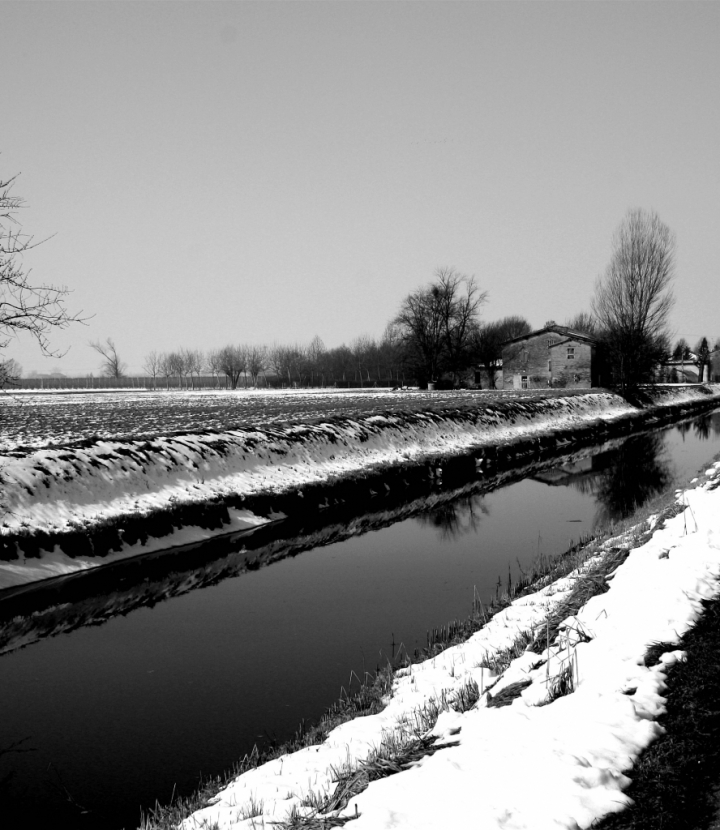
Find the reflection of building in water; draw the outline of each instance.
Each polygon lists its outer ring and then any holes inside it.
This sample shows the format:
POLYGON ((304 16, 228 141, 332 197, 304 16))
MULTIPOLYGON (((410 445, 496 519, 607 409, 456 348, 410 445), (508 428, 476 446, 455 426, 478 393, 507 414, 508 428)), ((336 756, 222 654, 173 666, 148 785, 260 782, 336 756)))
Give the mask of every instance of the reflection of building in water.
POLYGON ((593 458, 589 457, 575 461, 566 463, 554 468, 540 472, 532 476, 533 479, 550 485, 568 485, 571 480, 579 476, 584 476, 589 472, 593 472, 593 458))
POLYGON ((552 486, 572 487, 584 493, 592 493, 594 489, 594 482, 598 475, 604 472, 610 463, 609 453, 601 453, 562 464, 547 470, 536 473, 531 478, 536 481, 552 486))

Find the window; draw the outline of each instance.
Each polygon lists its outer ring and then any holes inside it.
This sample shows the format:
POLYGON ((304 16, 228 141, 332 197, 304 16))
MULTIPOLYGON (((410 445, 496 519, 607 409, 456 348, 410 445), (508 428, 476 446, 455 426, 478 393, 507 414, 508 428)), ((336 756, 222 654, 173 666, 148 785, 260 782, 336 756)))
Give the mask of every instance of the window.
POLYGON ((521 375, 521 388, 524 389, 528 389, 528 376, 523 375, 522 377, 521 375))
POLYGON ((570 360, 574 360, 575 358, 575 348, 573 347, 567 347, 567 359, 570 360))
POLYGON ((548 339, 547 342, 547 346, 549 350, 553 344, 556 342, 554 339, 548 339))
POLYGON ((548 372, 551 372, 552 370, 551 365, 552 363, 549 359, 548 364, 548 372))

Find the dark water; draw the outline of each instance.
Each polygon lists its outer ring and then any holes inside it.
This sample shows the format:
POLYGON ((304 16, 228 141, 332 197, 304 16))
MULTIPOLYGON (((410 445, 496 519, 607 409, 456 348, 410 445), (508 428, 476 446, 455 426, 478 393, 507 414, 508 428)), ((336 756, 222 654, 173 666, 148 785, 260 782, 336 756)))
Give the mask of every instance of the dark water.
POLYGON ((24 815, 23 827, 61 821, 77 827, 136 827, 141 808, 169 800, 173 791, 191 792, 200 774, 218 774, 258 743, 289 738, 303 718, 315 720, 349 682, 351 671, 373 670, 401 643, 410 651, 425 644, 426 630, 469 613, 475 589, 483 599, 492 595, 498 577, 529 564, 538 553, 557 554, 582 535, 602 527, 697 471, 720 450, 720 411, 665 430, 628 438, 621 446, 572 459, 490 493, 467 493, 454 501, 383 528, 305 552, 263 568, 109 620, 103 626, 83 627, 0 657, 0 749, 16 748, 0 755, 0 801, 4 815, 13 810, 24 815))

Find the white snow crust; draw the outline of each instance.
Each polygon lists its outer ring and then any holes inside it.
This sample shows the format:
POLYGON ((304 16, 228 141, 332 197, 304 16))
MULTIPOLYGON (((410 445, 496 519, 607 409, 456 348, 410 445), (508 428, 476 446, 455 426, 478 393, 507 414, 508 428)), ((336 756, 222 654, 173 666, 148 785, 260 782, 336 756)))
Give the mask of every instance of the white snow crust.
MULTIPOLYGON (((313 810, 301 803, 309 793, 328 794, 334 790, 335 769, 358 766, 388 735, 407 736, 430 701, 450 700, 470 678, 492 693, 519 681, 531 681, 510 706, 488 709, 486 694, 467 712, 444 711, 429 734, 441 744, 456 742, 399 773, 372 783, 339 814, 354 818, 346 826, 355 830, 414 830, 476 827, 537 830, 589 828, 598 817, 624 808, 634 760, 662 731, 656 719, 664 711, 666 670, 685 655, 671 646, 656 665, 644 666, 647 647, 660 641, 675 645, 701 615, 701 601, 720 594, 720 461, 707 469, 705 481, 677 498, 687 509, 657 528, 647 543, 633 550, 611 577, 609 591, 591 598, 577 614, 564 622, 556 642, 541 655, 522 653, 499 678, 478 665, 514 643, 518 635, 543 625, 546 615, 567 597, 579 576, 577 572, 511 604, 465 643, 399 673, 386 708, 379 714, 358 718, 335 729, 323 744, 282 757, 238 777, 207 806, 182 823, 183 830, 215 826, 239 830, 266 827, 289 816, 292 808, 311 816, 313 810), (575 690, 548 703, 548 691, 568 666, 575 690)), ((607 541, 606 548, 630 543, 621 538, 607 541)))

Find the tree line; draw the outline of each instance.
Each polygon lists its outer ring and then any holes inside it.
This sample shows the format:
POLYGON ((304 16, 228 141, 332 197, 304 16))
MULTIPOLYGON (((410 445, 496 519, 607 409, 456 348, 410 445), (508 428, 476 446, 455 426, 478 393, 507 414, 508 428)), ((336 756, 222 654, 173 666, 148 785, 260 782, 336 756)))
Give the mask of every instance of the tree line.
MULTIPOLYGON (((163 377, 168 388, 172 377, 191 389, 198 374, 207 373, 227 379, 228 386, 267 384, 271 374, 274 384, 291 386, 368 385, 443 384, 454 388, 474 381, 480 368, 483 385, 493 389, 505 342, 532 332, 529 321, 517 314, 493 321, 482 321, 479 314, 488 297, 475 278, 449 267, 437 268, 431 281, 405 297, 379 340, 363 336, 333 349, 326 349, 318 335, 307 345, 229 345, 206 353, 186 349, 146 355, 143 369, 155 380, 163 377)), ((566 321, 567 328, 592 336, 597 342, 604 368, 603 376, 624 392, 659 379, 659 369, 672 353, 668 324, 674 298, 671 288, 675 265, 675 236, 656 213, 637 209, 629 211, 614 235, 610 260, 604 274, 597 279, 590 307, 566 321)), ((92 346, 104 357, 104 373, 118 378, 122 369, 112 340, 92 346)), ((707 337, 701 339, 694 352, 701 369, 711 361, 707 337)), ((689 354, 689 347, 681 341, 674 353, 689 354)))
MULTIPOLYGON (((400 387, 410 384, 444 383, 454 386, 463 385, 478 364, 485 366, 489 385, 494 386, 495 365, 501 359, 503 340, 531 331, 530 324, 523 318, 516 316, 482 324, 478 315, 480 307, 486 300, 487 292, 480 291, 474 278, 450 268, 437 269, 432 283, 407 296, 379 339, 364 335, 329 350, 317 334, 308 344, 280 344, 264 345, 230 344, 208 352, 183 348, 167 352, 152 351, 145 356, 142 369, 157 384, 170 388, 173 378, 182 386, 193 389, 196 376, 211 374, 230 387, 267 385, 308 386, 378 385, 400 387)), ((91 344, 103 357, 102 372, 109 377, 122 378, 125 368, 111 339, 104 344, 91 344)))
MULTIPOLYGON (((317 335, 307 344, 242 345, 233 343, 207 352, 184 348, 168 352, 152 352, 145 356, 143 370, 155 380, 175 378, 192 388, 197 377, 205 373, 227 379, 228 386, 267 384, 271 375, 276 383, 305 386, 426 383, 464 384, 470 372, 482 366, 488 386, 493 385, 504 342, 531 332, 530 323, 519 314, 488 322, 481 321, 480 312, 489 294, 478 286, 476 278, 446 267, 437 269, 431 281, 404 297, 380 339, 364 336, 329 350, 317 335)), ((681 340, 672 353, 668 325, 674 298, 671 288, 675 266, 675 236, 654 211, 629 210, 613 237, 610 261, 604 273, 597 280, 589 312, 582 312, 568 322, 569 327, 593 335, 601 348, 611 384, 625 391, 656 379, 659 367, 672 354, 689 355, 689 345, 681 340)), ((16 215, 25 204, 13 191, 15 179, 0 179, 0 387, 8 384, 21 373, 15 361, 1 359, 2 349, 19 333, 31 334, 44 354, 59 356, 50 343, 51 333, 83 320, 82 313, 70 313, 66 306, 68 288, 32 280, 22 257, 38 243, 22 231, 16 215)), ((125 376, 126 367, 112 338, 89 344, 102 357, 102 373, 111 379, 125 376)), ((711 359, 708 338, 701 338, 694 351, 702 371, 711 359)))

